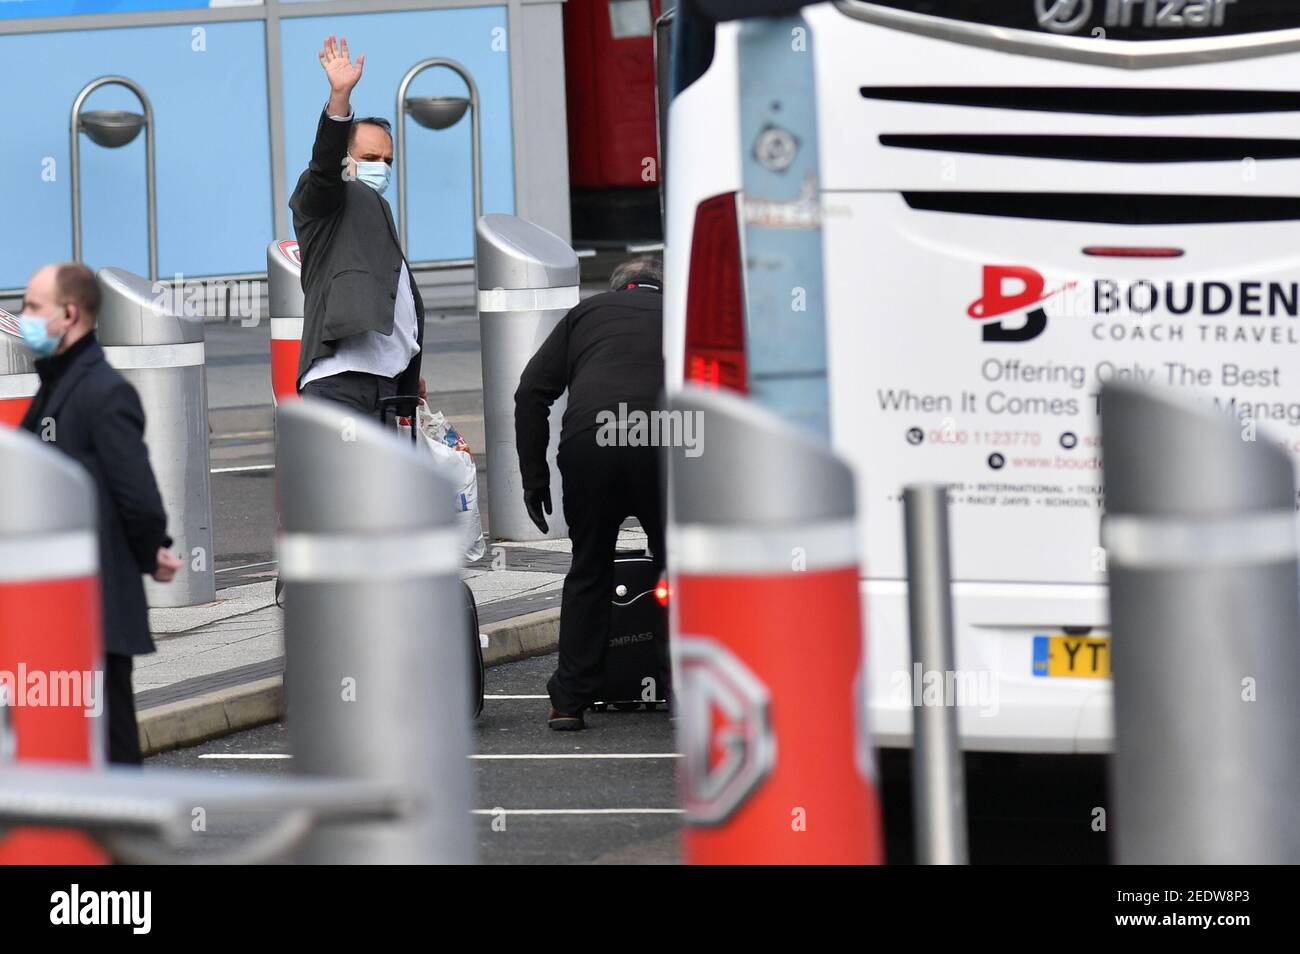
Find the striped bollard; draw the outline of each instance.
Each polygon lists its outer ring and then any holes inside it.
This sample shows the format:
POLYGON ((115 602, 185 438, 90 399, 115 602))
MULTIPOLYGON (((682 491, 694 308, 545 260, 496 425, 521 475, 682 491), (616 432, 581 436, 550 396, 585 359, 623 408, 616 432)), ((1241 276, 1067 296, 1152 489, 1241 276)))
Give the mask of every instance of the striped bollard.
POLYGON ((297 381, 304 321, 305 301, 301 281, 301 257, 297 240, 281 240, 269 244, 267 250, 267 265, 271 334, 271 379, 273 400, 277 404, 298 398, 297 381))
POLYGON ((0 427, 18 427, 39 387, 39 379, 34 370, 34 357, 22 343, 18 318, 0 308, 0 427))
MULTIPOLYGON (((7 761, 39 761, 100 766, 103 762, 103 709, 105 694, 95 488, 80 465, 27 433, 0 429, 0 580, 0 756, 0 777, 7 761)), ((108 861, 104 852, 83 834, 65 829, 23 828, 0 836, 0 864, 99 864, 108 861)))
POLYGON ((691 864, 867 864, 883 862, 883 846, 872 742, 867 721, 864 634, 860 595, 853 474, 821 441, 796 432, 774 415, 736 396, 688 387, 672 399, 667 421, 681 438, 694 433, 697 442, 671 441, 669 566, 672 576, 672 646, 686 820, 685 857, 691 864))

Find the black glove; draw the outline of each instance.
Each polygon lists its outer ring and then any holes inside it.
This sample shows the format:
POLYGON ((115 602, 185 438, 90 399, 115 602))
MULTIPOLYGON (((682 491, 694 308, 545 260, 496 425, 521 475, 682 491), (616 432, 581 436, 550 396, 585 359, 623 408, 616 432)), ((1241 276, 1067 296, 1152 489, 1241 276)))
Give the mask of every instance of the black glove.
POLYGON ((529 517, 542 533, 549 533, 549 528, 543 512, 547 515, 552 514, 552 503, 549 487, 531 490, 525 490, 524 496, 525 504, 529 517))

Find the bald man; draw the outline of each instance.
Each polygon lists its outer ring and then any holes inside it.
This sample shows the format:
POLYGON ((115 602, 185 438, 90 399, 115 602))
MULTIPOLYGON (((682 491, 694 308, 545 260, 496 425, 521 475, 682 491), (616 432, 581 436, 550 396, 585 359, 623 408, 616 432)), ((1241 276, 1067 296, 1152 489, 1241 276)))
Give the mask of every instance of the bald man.
POLYGON ((21 426, 82 464, 96 483, 99 520, 99 550, 106 680, 107 749, 110 763, 135 764, 142 762, 131 681, 134 655, 153 653, 142 575, 147 573, 160 582, 170 582, 184 563, 167 550, 173 542, 166 532, 166 516, 144 443, 145 417, 135 388, 108 364, 94 332, 101 295, 93 273, 83 265, 70 263, 43 267, 33 275, 27 287, 20 321, 24 342, 35 355, 40 387, 21 426))

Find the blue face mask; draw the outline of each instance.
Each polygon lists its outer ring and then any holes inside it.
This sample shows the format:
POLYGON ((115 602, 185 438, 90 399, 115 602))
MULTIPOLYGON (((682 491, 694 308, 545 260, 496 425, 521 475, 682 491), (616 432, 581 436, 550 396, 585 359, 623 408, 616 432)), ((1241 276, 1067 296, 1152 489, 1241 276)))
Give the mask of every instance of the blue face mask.
POLYGON ((354 159, 356 167, 356 178, 377 191, 381 196, 386 190, 390 182, 392 170, 386 162, 362 162, 354 159))
POLYGON ((21 335, 25 345, 30 350, 38 357, 43 358, 53 355, 57 350, 64 335, 54 336, 49 333, 45 319, 36 316, 22 315, 19 322, 21 335))

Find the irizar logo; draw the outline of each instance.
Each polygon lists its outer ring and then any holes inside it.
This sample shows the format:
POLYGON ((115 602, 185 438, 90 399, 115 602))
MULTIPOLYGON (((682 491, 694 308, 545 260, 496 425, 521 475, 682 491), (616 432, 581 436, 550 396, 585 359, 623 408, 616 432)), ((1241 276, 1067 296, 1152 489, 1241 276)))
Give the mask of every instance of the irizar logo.
POLYGON ((983 296, 968 307, 968 317, 985 323, 983 329, 983 340, 987 342, 1013 343, 1030 341, 1042 334, 1047 325, 1046 309, 1040 307, 1028 312, 1019 325, 989 320, 1030 308, 1074 287, 1076 283, 1071 282, 1052 292, 1045 292, 1046 283, 1044 277, 1036 270, 1023 266, 1004 266, 985 266, 983 273, 983 296), (1020 282, 1020 289, 1008 292, 1008 283, 1020 282))
MULTIPOLYGON (((1119 28, 1138 26, 1157 29, 1206 28, 1225 26, 1227 7, 1238 0, 1105 0, 1105 11, 1100 27, 1119 28)), ((1092 20, 1093 0, 1035 0, 1035 15, 1040 26, 1054 33, 1075 34, 1083 30, 1092 20)))
POLYGON ((1093 10, 1092 0, 1035 0, 1035 11, 1039 25, 1053 32, 1062 33, 1076 33, 1090 20, 1093 10))

